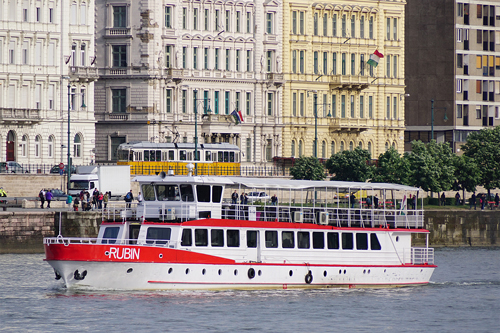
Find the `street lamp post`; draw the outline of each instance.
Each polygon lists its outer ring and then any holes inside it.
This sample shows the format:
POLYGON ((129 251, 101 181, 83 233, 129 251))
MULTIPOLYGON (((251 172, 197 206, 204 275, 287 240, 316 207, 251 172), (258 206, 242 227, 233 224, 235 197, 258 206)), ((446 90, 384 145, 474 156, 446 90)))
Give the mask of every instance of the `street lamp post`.
MULTIPOLYGON (((195 89, 194 91, 193 89, 194 95, 194 101, 195 105, 194 109, 195 123, 195 135, 194 139, 195 149, 195 159, 194 157, 195 163, 195 175, 197 175, 197 165, 196 161, 200 160, 199 159, 198 152, 198 142, 197 121, 197 114, 198 101, 205 101, 205 99, 201 98, 197 98, 197 89, 195 89)), ((206 110, 206 105, 205 103, 204 110, 206 114, 207 108, 206 110)), ((206 99, 206 103, 209 103, 210 99, 206 99)))
MULTIPOLYGON (((434 101, 432 98, 431 103, 431 140, 434 140, 434 109, 435 109, 434 105, 434 101)), ((436 107, 436 109, 444 109, 445 111, 445 113, 443 119, 446 122, 448 119, 446 112, 447 108, 445 107, 436 107)))
POLYGON ((71 120, 70 122, 71 101, 71 84, 69 80, 70 78, 67 76, 63 77, 63 78, 68 80, 68 86, 67 84, 68 94, 68 130, 67 135, 68 133, 67 142, 67 193, 69 194, 70 185, 71 169, 71 164, 70 143, 70 126, 71 120))
POLYGON ((314 97, 314 108, 315 126, 315 130, 314 149, 314 157, 318 158, 317 157, 318 146, 318 142, 317 123, 317 95, 315 92, 314 97))

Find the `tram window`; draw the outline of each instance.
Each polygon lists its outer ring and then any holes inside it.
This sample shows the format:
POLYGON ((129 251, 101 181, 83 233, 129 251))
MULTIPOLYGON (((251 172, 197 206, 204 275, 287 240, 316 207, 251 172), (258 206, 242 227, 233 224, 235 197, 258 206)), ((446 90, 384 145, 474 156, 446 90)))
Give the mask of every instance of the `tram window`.
POLYGON ((324 249, 324 233, 322 232, 313 232, 313 248, 316 249, 324 249))
POLYGON ((353 234, 351 233, 342 233, 342 249, 347 250, 351 250, 354 248, 353 239, 353 234))
POLYGON ((213 186, 212 189, 212 202, 216 203, 220 203, 222 198, 222 191, 223 187, 221 186, 213 186))
POLYGON ((247 233, 247 247, 250 248, 256 248, 257 246, 257 235, 258 235, 257 231, 253 230, 248 230, 247 233))
POLYGON ((187 160, 188 160, 192 161, 193 159, 193 152, 188 152, 187 155, 187 160))
POLYGON ((144 161, 150 161, 149 152, 149 150, 145 150, 144 153, 144 161))
POLYGON ((168 153, 168 160, 172 161, 175 160, 174 151, 175 150, 169 150, 168 153))
POLYGON ((206 229, 195 229, 195 246, 207 246, 208 244, 208 230, 206 229))
POLYGON ((156 161, 156 155, 154 150, 151 150, 149 154, 150 154, 150 161, 156 161))
POLYGON ((282 248, 293 248, 295 247, 294 242, 294 232, 292 231, 283 231, 282 234, 282 248))
POLYGON ((227 246, 230 247, 239 247, 240 245, 239 230, 227 230, 227 246))
POLYGON ((168 159, 168 155, 166 151, 165 151, 163 152, 162 153, 162 161, 167 161, 168 159))
POLYGON ((176 185, 157 185, 156 188, 158 199, 160 201, 168 200, 169 201, 180 201, 179 190, 178 186, 176 185))
POLYGON ((306 249, 310 248, 310 237, 309 232, 298 232, 297 234, 298 248, 301 248, 306 249))
POLYGON ((356 249, 359 250, 368 250, 368 237, 367 233, 356 233, 356 249))
POLYGON ((229 152, 229 161, 231 162, 235 162, 235 153, 233 152, 229 152))
POLYGON ((210 186, 208 185, 197 185, 196 190, 197 188, 197 196, 198 202, 210 202, 210 186))
POLYGON ((187 155, 185 150, 180 150, 179 153, 179 160, 183 161, 187 159, 187 155))
POLYGON ((142 154, 142 152, 134 152, 133 155, 134 153, 133 161, 143 161, 142 154))
POLYGON ((142 187, 142 191, 143 197, 145 201, 155 201, 155 199, 154 186, 149 184, 143 184, 142 187))
POLYGON ((266 248, 277 248, 278 246, 278 235, 277 231, 266 231, 265 234, 265 240, 266 248))
POLYGON ((181 246, 192 246, 192 233, 191 229, 183 229, 181 241, 181 246))
POLYGON ((212 153, 211 152, 212 156, 211 162, 212 161, 216 162, 217 160, 217 153, 212 153))
POLYGON ((182 202, 183 201, 187 201, 191 202, 194 201, 194 196, 193 192, 192 185, 182 184, 184 185, 180 185, 182 202))
POLYGON ((211 232, 211 246, 214 247, 223 247, 224 245, 224 234, 222 229, 212 229, 211 232))
POLYGON ((327 235, 327 243, 328 249, 339 249, 339 234, 336 232, 328 232, 327 235))
POLYGON ((211 161, 211 153, 210 151, 206 151, 205 154, 205 161, 211 161))
POLYGON ((222 162, 224 161, 223 158, 223 153, 222 151, 218 151, 218 162, 222 162))
POLYGON ((121 227, 106 227, 104 234, 102 238, 102 243, 107 244, 114 244, 116 243, 116 239, 118 235, 120 228, 121 227))
POLYGON ((381 246, 376 233, 371 233, 370 236, 370 240, 371 250, 381 250, 381 246))
POLYGON ((147 231, 146 242, 148 244, 167 244, 170 239, 171 235, 171 228, 161 228, 149 227, 147 231))
POLYGON ((156 153, 156 161, 160 161, 162 160, 161 157, 161 150, 157 150, 156 153))
POLYGON ((229 160, 229 152, 224 152, 224 162, 228 162, 229 160))

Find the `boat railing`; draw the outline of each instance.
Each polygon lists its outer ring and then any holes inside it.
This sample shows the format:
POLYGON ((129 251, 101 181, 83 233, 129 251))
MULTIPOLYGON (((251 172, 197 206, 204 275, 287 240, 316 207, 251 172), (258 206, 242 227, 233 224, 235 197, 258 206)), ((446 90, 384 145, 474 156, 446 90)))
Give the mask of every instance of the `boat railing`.
POLYGON ((434 250, 433 248, 421 247, 412 247, 411 249, 407 249, 405 253, 404 263, 409 262, 412 264, 417 265, 427 264, 432 265, 434 264, 434 250), (412 251, 409 254, 408 251, 412 251))
POLYGON ((101 238, 89 238, 63 237, 57 236, 59 237, 48 237, 44 238, 43 243, 48 245, 55 244, 63 244, 67 246, 71 244, 88 244, 123 245, 134 245, 162 247, 174 248, 178 247, 180 242, 171 240, 161 239, 148 239, 144 240, 132 239, 101 238))

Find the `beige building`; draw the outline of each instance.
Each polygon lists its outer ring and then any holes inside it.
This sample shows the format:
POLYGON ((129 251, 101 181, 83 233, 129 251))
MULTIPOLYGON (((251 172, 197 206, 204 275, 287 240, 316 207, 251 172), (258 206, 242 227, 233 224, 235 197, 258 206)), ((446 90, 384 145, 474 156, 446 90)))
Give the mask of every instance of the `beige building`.
POLYGON ((285 78, 283 109, 283 162, 292 157, 315 155, 314 143, 317 137, 317 158, 328 158, 334 153, 359 146, 370 151, 374 159, 392 146, 403 153, 404 113, 404 29, 405 1, 341 1, 333 3, 298 0, 284 3, 283 16, 283 71, 285 78), (383 54, 377 67, 372 67, 366 63, 376 50, 383 54))

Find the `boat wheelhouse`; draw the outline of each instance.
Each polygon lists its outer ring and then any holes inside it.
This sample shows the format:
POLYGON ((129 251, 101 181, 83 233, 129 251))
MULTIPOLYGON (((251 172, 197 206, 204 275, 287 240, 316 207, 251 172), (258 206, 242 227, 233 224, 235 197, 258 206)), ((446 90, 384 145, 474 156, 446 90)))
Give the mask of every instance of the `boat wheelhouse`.
POLYGON ((67 286, 121 289, 234 289, 400 286, 428 283, 435 267, 433 249, 428 247, 428 231, 423 228, 423 208, 406 205, 418 194, 418 189, 402 185, 258 178, 194 176, 138 176, 133 180, 137 182, 145 200, 129 207, 109 207, 103 211, 103 219, 97 239, 55 237, 44 239, 46 259, 54 269, 57 278, 62 278, 67 286), (246 201, 244 193, 263 192, 277 199, 258 201, 246 201), (412 234, 425 240, 422 247, 412 246, 412 234))

